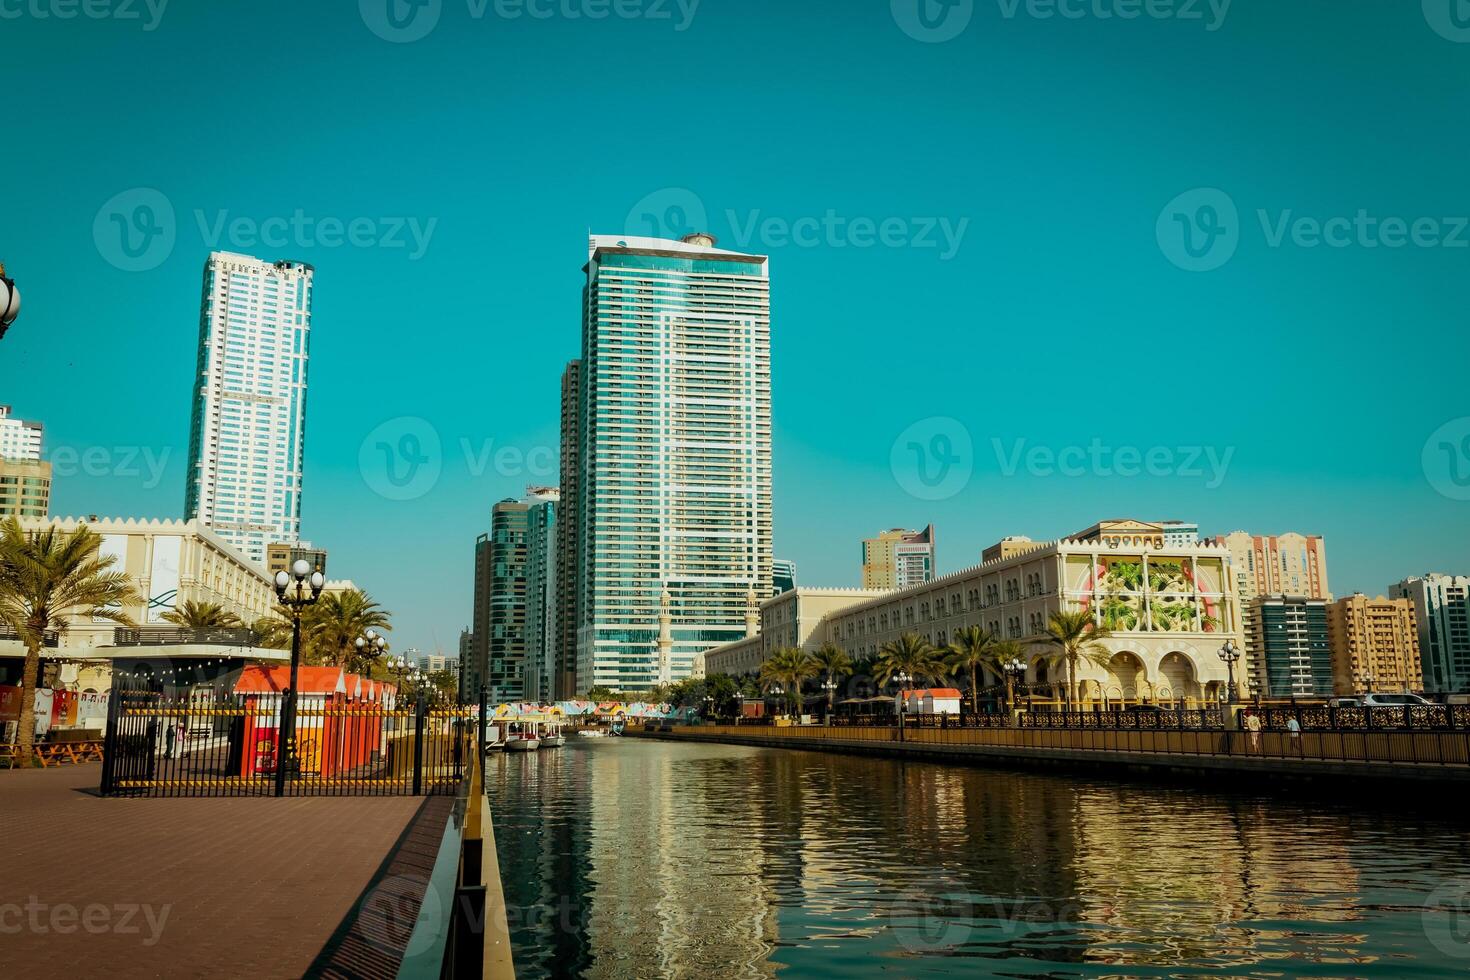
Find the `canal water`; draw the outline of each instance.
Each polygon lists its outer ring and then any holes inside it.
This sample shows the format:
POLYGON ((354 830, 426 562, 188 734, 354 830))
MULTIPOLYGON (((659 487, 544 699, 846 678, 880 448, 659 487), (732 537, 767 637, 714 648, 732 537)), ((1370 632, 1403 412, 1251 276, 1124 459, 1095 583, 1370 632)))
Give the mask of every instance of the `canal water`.
POLYGON ((1369 803, 1354 808, 1157 783, 1121 782, 787 750, 618 738, 574 739, 564 748, 490 757, 487 778, 519 977, 1039 977, 1441 977, 1470 975, 1470 843, 1462 821, 1392 813, 1369 803))

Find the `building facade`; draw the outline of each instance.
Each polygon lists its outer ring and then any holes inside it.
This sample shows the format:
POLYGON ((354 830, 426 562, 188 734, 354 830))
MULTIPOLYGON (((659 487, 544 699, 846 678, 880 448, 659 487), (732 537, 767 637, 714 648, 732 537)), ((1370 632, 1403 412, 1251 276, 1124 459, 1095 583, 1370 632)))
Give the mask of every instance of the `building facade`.
POLYGON ((271 262, 227 252, 211 252, 204 269, 197 362, 194 378, 189 463, 186 479, 185 518, 202 522, 262 567, 271 542, 295 543, 299 540, 309 352, 314 271, 309 264, 291 261, 271 262))
POLYGON ((881 532, 875 537, 862 541, 862 581, 864 589, 883 590, 905 589, 933 580, 936 574, 934 528, 932 524, 921 531, 894 529, 881 532))
POLYGON ((581 456, 579 451, 578 432, 580 361, 574 360, 567 364, 561 379, 560 426, 560 486, 561 496, 556 543, 555 653, 557 668, 556 698, 562 699, 574 698, 578 692, 577 667, 577 650, 580 546, 577 491, 581 477, 581 456))
POLYGON ((794 647, 813 652, 822 645, 821 625, 826 617, 848 607, 885 594, 879 590, 847 589, 822 589, 798 587, 766 599, 753 609, 748 637, 706 651, 701 657, 703 674, 728 674, 734 676, 756 673, 773 652, 781 648, 794 647))
POLYGON ((527 489, 529 503, 527 519, 525 602, 525 639, 524 700, 539 703, 555 700, 557 672, 557 537, 560 521, 560 497, 557 488, 536 487, 527 489))
POLYGON ((39 461, 41 456, 43 437, 43 426, 41 422, 22 420, 14 416, 10 405, 0 405, 0 459, 39 461))
POLYGON ((1105 664, 1082 663, 1078 669, 1079 695, 1085 703, 1127 704, 1145 701, 1175 704, 1214 702, 1225 695, 1226 670, 1217 652, 1228 639, 1240 644, 1240 608, 1227 574, 1225 549, 1206 543, 1172 547, 1127 547, 1119 540, 1065 540, 1032 544, 1011 554, 909 589, 866 596, 841 595, 842 590, 796 590, 793 598, 778 595, 762 607, 762 624, 769 605, 773 617, 770 636, 753 645, 749 639, 705 654, 706 672, 744 672, 727 668, 758 664, 770 648, 789 645, 795 637, 806 648, 833 642, 855 659, 877 656, 884 645, 912 632, 941 648, 962 628, 978 626, 1002 638, 1017 640, 1028 649, 1024 688, 1057 698, 1062 673, 1051 666, 1041 636, 1053 611, 1087 609, 1111 634, 1101 642, 1108 652, 1105 664), (795 632, 779 633, 781 603, 800 603, 802 594, 825 592, 836 607, 823 613, 814 630, 809 619, 799 622, 795 632))
POLYGON ((1424 690, 1434 693, 1470 693, 1470 577, 1430 573, 1423 576, 1410 577, 1390 587, 1389 597, 1407 599, 1413 604, 1418 632, 1424 690))
POLYGON ((777 595, 792 590, 796 588, 796 565, 794 561, 782 559, 773 559, 773 570, 772 593, 777 595))
POLYGON ((1327 599, 1309 596, 1265 595, 1251 598, 1244 669, 1248 673, 1251 695, 1258 698, 1312 698, 1331 696, 1334 690, 1332 646, 1329 633, 1327 599))
MULTIPOLYGON (((263 569, 199 521, 61 518, 45 520, 21 520, 21 527, 29 531, 51 527, 68 534, 84 523, 100 537, 99 554, 115 559, 111 570, 125 572, 141 599, 120 610, 140 627, 169 625, 164 617, 187 601, 216 603, 248 625, 270 614, 275 607, 275 589, 263 569)), ((111 646, 116 623, 79 616, 70 616, 67 646, 111 646)))
POLYGON ((578 603, 577 687, 639 690, 690 675, 696 654, 743 635, 746 595, 768 591, 771 583, 771 421, 769 285, 767 257, 718 250, 710 236, 692 235, 682 240, 593 236, 585 271, 582 352, 578 391, 578 603))
POLYGON ((273 542, 267 545, 266 558, 267 572, 272 575, 278 571, 291 569, 297 560, 306 560, 314 570, 327 574, 327 550, 314 548, 309 541, 302 541, 297 543, 273 542))
POLYGON ((1243 600, 1265 595, 1293 595, 1330 600, 1324 538, 1317 535, 1304 535, 1293 532, 1280 535, 1253 535, 1243 531, 1236 531, 1215 538, 1215 543, 1224 546, 1229 552, 1239 592, 1243 600))
POLYGON ((1332 651, 1334 694, 1351 695, 1380 692, 1417 692, 1423 690, 1418 630, 1413 603, 1408 599, 1371 598, 1360 593, 1334 601, 1328 608, 1329 639, 1332 651))
POLYGON ((51 462, 26 459, 0 459, 0 517, 45 518, 49 513, 49 501, 51 485, 51 462))

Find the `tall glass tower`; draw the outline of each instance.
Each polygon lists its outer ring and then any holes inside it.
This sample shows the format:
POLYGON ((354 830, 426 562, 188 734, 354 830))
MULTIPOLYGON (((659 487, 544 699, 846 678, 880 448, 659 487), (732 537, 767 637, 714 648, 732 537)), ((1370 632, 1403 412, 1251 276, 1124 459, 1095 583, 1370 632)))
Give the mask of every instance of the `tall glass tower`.
POLYGON ((269 542, 299 542, 313 268, 306 263, 287 261, 269 262, 229 252, 212 252, 205 264, 197 366, 195 373, 185 509, 187 519, 199 519, 252 560, 264 567, 269 542))
POLYGON ((708 235, 690 235, 684 241, 595 235, 590 239, 585 286, 578 428, 579 485, 575 493, 578 525, 577 687, 584 692, 595 685, 635 691, 689 676, 695 653, 744 636, 747 605, 769 594, 771 579, 771 411, 768 259, 719 249, 708 235))

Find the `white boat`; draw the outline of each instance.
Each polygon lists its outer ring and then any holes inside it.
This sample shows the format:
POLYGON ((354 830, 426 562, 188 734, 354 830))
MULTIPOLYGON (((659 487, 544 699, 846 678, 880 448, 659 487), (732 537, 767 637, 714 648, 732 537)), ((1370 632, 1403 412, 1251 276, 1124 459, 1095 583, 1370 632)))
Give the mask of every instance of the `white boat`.
POLYGON ((505 742, 505 750, 510 751, 524 752, 537 750, 541 745, 541 720, 533 718, 522 718, 509 722, 505 742))
POLYGON ((487 725, 485 732, 485 749, 487 753, 492 751, 504 749, 506 743, 504 735, 499 725, 487 725))
POLYGON ((580 729, 577 733, 578 737, 597 738, 603 738, 609 736, 606 731, 598 729, 580 729))
POLYGON ((532 734, 513 734, 507 738, 504 746, 506 751, 519 752, 536 751, 540 746, 540 739, 532 734))
POLYGON ((565 746, 567 737, 563 734, 561 727, 555 723, 548 723, 540 736, 541 746, 551 748, 565 746))

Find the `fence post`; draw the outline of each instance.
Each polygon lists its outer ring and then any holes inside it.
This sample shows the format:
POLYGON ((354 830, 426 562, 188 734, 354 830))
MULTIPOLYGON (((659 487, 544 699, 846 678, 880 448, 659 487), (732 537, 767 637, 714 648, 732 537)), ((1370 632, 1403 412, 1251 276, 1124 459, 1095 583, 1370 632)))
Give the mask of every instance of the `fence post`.
POLYGON ((486 686, 482 684, 479 690, 478 704, 479 712, 477 747, 482 759, 486 752, 486 737, 488 718, 488 691, 486 686))
POLYGON ((104 795, 110 795, 114 788, 115 775, 114 770, 117 752, 119 702, 121 701, 119 680, 122 675, 116 675, 111 688, 104 735, 103 762, 100 792, 104 795))
POLYGON ((416 701, 414 711, 414 762, 412 786, 412 791, 415 796, 421 795, 422 789, 423 749, 424 723, 425 719, 424 708, 424 699, 420 696, 416 701))

